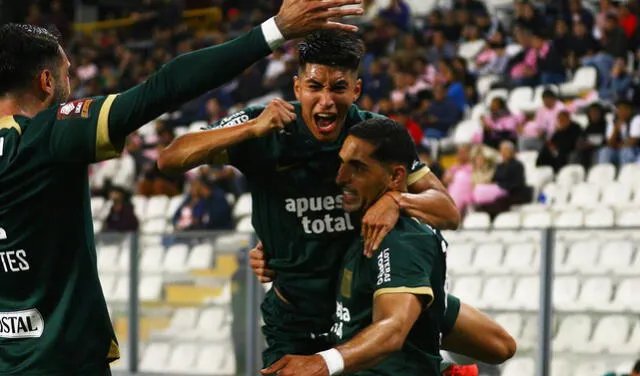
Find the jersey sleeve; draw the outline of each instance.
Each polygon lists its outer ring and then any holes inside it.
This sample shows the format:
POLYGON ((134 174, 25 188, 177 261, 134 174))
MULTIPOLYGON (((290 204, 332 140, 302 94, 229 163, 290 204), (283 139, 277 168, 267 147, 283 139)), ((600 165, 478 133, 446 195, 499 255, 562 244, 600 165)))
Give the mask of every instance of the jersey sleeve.
MULTIPOLYGON (((244 171, 252 165, 252 162, 264 152, 266 152, 264 144, 264 138, 255 138, 242 142, 232 146, 215 156, 214 160, 211 161, 212 164, 230 164, 239 168, 244 171)), ((258 117, 264 109, 264 106, 251 106, 221 119, 202 129, 206 130, 229 127, 238 126, 258 117)))
POLYGON ((429 306, 433 300, 433 292, 430 280, 437 247, 436 243, 427 237, 421 237, 417 240, 403 239, 390 233, 383 242, 377 255, 371 259, 373 271, 373 278, 375 278, 374 297, 384 294, 393 293, 408 293, 425 297, 429 306))
POLYGON ((446 307, 442 328, 442 334, 445 338, 453 329, 459 313, 461 304, 459 298, 451 294, 447 294, 446 307))
POLYGON ((109 114, 116 95, 110 95, 105 97, 99 97, 76 100, 56 106, 37 115, 32 121, 37 124, 42 121, 50 125, 49 144, 50 154, 57 160, 69 162, 91 163, 112 158, 119 156, 123 145, 113 145, 109 135, 109 114))

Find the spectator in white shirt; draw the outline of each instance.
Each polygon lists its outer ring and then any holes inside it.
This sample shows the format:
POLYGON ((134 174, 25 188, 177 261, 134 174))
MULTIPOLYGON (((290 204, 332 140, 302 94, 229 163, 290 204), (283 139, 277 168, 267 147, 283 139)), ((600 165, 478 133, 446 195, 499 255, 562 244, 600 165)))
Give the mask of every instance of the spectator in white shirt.
POLYGON ((621 165, 635 162, 638 158, 640 154, 639 144, 640 136, 640 115, 633 116, 633 108, 631 103, 627 101, 620 101, 617 105, 617 116, 613 123, 607 124, 606 133, 606 145, 599 150, 598 155, 598 163, 611 163, 621 165))

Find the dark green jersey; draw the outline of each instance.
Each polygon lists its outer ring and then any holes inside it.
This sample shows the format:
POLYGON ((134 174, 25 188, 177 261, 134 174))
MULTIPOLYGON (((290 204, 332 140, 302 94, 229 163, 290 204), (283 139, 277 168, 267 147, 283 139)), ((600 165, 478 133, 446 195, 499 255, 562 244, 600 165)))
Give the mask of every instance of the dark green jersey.
POLYGON ((10 116, 0 118, 0 287, 0 365, 0 375, 85 375, 103 373, 107 361, 120 356, 98 277, 88 186, 88 163, 118 155, 110 141, 107 121, 114 96, 71 102, 42 111, 33 118, 10 116))
MULTIPOLYGON (((329 331, 334 305, 335 281, 346 247, 357 234, 355 221, 341 208, 342 194, 334 181, 339 167, 338 153, 350 127, 366 119, 379 115, 359 110, 354 104, 349 111, 343 131, 337 140, 331 143, 322 143, 315 139, 302 119, 300 104, 293 101, 298 120, 287 126, 286 132, 274 132, 263 138, 254 138, 227 149, 226 161, 239 168, 246 176, 252 196, 252 224, 263 244, 270 267, 276 271, 275 287, 293 304, 299 314, 317 321, 318 330, 329 331)), ((257 117, 265 107, 250 107, 219 121, 210 127, 222 127, 242 124, 257 117)), ((430 171, 417 161, 410 181, 416 181, 430 171)))
POLYGON ((337 296, 334 324, 331 331, 333 337, 337 343, 347 342, 372 323, 373 300, 377 296, 390 293, 408 293, 419 295, 425 299, 427 305, 408 335, 401 351, 392 354, 370 369, 356 373, 360 375, 419 376, 440 375, 440 361, 439 350, 445 321, 446 299, 446 243, 439 233, 428 226, 406 216, 401 216, 396 226, 384 239, 378 252, 370 259, 363 255, 363 244, 361 239, 352 242, 344 259, 337 296))

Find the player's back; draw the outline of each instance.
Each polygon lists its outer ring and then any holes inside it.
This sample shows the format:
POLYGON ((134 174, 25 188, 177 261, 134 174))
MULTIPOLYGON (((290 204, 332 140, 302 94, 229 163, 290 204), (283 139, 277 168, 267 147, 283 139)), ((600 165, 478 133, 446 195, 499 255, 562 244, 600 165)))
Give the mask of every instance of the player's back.
MULTIPOLYGON (((93 373, 105 369, 108 357, 117 358, 117 347, 98 277, 89 199, 87 163, 81 158, 74 160, 61 158, 60 144, 72 149, 75 141, 65 136, 69 130, 59 132, 54 127, 56 111, 52 108, 44 111, 32 119, 19 116, 0 117, 0 286, 0 358, 0 375, 69 375, 93 373)), ((63 123, 56 126, 75 126, 63 123)), ((90 104, 85 103, 88 112, 90 104)))

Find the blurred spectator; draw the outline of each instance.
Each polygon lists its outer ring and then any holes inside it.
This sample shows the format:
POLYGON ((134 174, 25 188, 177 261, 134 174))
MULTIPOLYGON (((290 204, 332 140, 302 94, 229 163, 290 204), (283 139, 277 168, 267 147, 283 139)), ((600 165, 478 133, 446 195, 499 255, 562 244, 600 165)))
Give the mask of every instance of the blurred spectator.
POLYGON ((489 113, 481 116, 480 121, 482 126, 482 130, 474 136, 474 141, 478 143, 482 142, 483 144, 495 149, 498 149, 502 141, 508 140, 515 143, 517 140, 517 129, 524 122, 524 117, 520 114, 512 114, 508 108, 503 97, 494 97, 491 101, 489 108, 489 113))
POLYGON ((380 10, 379 16, 385 19, 393 25, 400 29, 404 31, 408 31, 410 26, 410 9, 408 4, 403 0, 391 0, 389 4, 386 8, 380 10))
POLYGON ((589 169, 593 163, 595 154, 596 151, 605 145, 606 140, 605 135, 607 126, 607 122, 605 116, 605 111, 601 104, 597 103, 593 103, 588 108, 587 112, 588 122, 587 126, 578 142, 575 157, 572 161, 572 163, 578 163, 589 169))
POLYGON ((538 71, 537 67, 538 53, 537 49, 532 46, 532 34, 527 30, 520 30, 517 35, 520 44, 523 48, 522 52, 510 61, 511 68, 509 74, 512 86, 531 86, 536 84, 536 82, 538 71))
POLYGON ((567 57, 569 53, 571 46, 571 36, 570 31, 565 20, 561 19, 557 19, 555 23, 555 27, 553 36, 552 43, 555 47, 563 60, 563 64, 567 65, 567 57))
POLYGON ((583 58, 595 55, 599 50, 600 48, 598 43, 582 22, 575 22, 572 29, 572 33, 569 39, 568 46, 568 56, 567 54, 568 67, 573 69, 578 67, 583 59, 583 58))
POLYGON ((607 124, 606 135, 606 146, 599 150, 598 159, 598 163, 610 163, 618 165, 622 165, 635 162, 638 157, 638 142, 640 138, 640 115, 634 115, 632 104, 626 101, 620 101, 617 105, 617 113, 613 124, 607 124))
POLYGON ((545 33, 547 28, 545 19, 544 18, 530 1, 526 0, 521 0, 515 2, 515 17, 514 24, 519 27, 534 33, 545 33))
POLYGON ((454 201, 461 213, 465 212, 467 206, 471 201, 473 185, 472 178, 471 148, 469 144, 457 145, 457 163, 448 168, 442 179, 443 184, 447 187, 448 192, 454 201))
POLYGON ((462 28, 457 22, 455 18, 455 11, 451 10, 444 13, 444 18, 442 26, 440 28, 444 35, 446 40, 454 42, 457 42, 460 38, 462 28))
POLYGON ((520 194, 522 190, 526 188, 524 169, 523 164, 515 158, 515 145, 509 141, 503 141, 500 146, 500 153, 503 161, 497 165, 490 184, 478 184, 474 187, 473 194, 473 203, 480 205, 485 205, 494 203, 502 197, 515 196, 520 194))
POLYGON ((49 23, 55 26, 55 27, 65 39, 70 36, 70 22, 68 16, 62 8, 61 0, 52 0, 50 6, 49 23))
POLYGON ((608 81, 608 85, 605 90, 602 90, 598 93, 601 99, 613 102, 624 99, 627 99, 627 95, 631 87, 632 81, 632 76, 627 72, 627 68, 625 60, 619 57, 615 62, 610 74, 610 78, 608 81))
POLYGON ((626 54, 628 47, 628 39, 623 28, 619 24, 617 16, 613 15, 607 15, 605 22, 604 32, 601 39, 601 43, 606 54, 613 58, 618 57, 626 58, 626 54))
POLYGON ((442 60, 449 60, 455 57, 456 53, 456 47, 450 42, 445 38, 444 32, 439 30, 435 30, 432 35, 432 41, 431 46, 427 50, 427 59, 431 64, 435 64, 442 60))
POLYGON ((215 186, 221 189, 226 193, 232 194, 236 198, 247 191, 246 186, 246 182, 243 175, 235 167, 228 165, 206 165, 200 167, 198 171, 200 178, 210 186, 215 186))
POLYGON ((226 115, 223 111, 217 98, 213 97, 206 100, 206 119, 209 124, 212 124, 224 117, 226 115))
POLYGON ((421 162, 423 162, 431 171, 434 175, 440 179, 442 179, 443 175, 443 169, 438 160, 433 158, 432 155, 433 154, 429 148, 422 145, 418 145, 417 148, 418 156, 421 162))
POLYGON ((582 7, 582 3, 581 0, 569 0, 569 12, 565 16, 565 20, 568 24, 572 24, 575 22, 579 22, 584 23, 588 30, 593 30, 594 25, 595 21, 593 14, 588 10, 582 7))
POLYGON ((630 11, 629 6, 626 2, 622 2, 619 7, 619 11, 618 14, 620 25, 624 31, 627 38, 631 39, 634 35, 637 29, 638 25, 638 16, 630 11))
POLYGON ((112 202, 112 205, 109 213, 104 223, 103 232, 133 232, 138 230, 139 224, 138 220, 135 214, 134 207, 131 201, 130 193, 121 187, 113 186, 109 193, 109 197, 112 202))
POLYGON ((596 15, 595 20, 594 34, 597 38, 601 37, 605 27, 606 16, 610 14, 617 15, 617 8, 613 6, 612 0, 600 0, 600 7, 599 11, 596 15))
POLYGON ((447 97, 451 99, 458 107, 460 114, 465 112, 467 105, 464 86, 459 75, 450 63, 441 60, 440 65, 440 72, 442 75, 443 81, 446 87, 447 93, 447 97))
POLYGON ((365 71, 363 83, 363 94, 371 98, 375 102, 384 97, 387 97, 391 92, 393 85, 393 80, 382 66, 382 63, 378 60, 374 60, 370 66, 368 72, 365 71))
POLYGON ((191 182, 191 188, 184 201, 177 210, 173 218, 174 230, 179 231, 202 230, 213 229, 228 229, 232 228, 231 209, 225 198, 224 192, 217 188, 208 187, 201 179, 197 179, 191 182))
POLYGON ((423 136, 423 131, 421 128, 410 115, 410 111, 406 109, 398 111, 391 115, 389 117, 405 127, 411 136, 415 144, 418 145, 421 143, 423 136))
POLYGON ((552 42, 546 41, 540 32, 537 32, 532 35, 532 46, 537 52, 537 69, 539 76, 539 82, 534 82, 534 84, 550 85, 551 84, 560 84, 566 80, 565 69, 563 65, 561 52, 552 42))
POLYGON ((554 91, 547 89, 542 94, 543 106, 538 109, 534 120, 525 125, 519 132, 519 150, 538 150, 542 147, 544 140, 550 138, 554 131, 558 113, 567 108, 558 98, 554 91))
POLYGON ((485 48, 476 58, 476 68, 479 76, 490 75, 502 75, 504 74, 509 61, 509 57, 506 53, 506 44, 502 32, 498 31, 489 37, 485 48))
POLYGON ((266 87, 272 87, 279 75, 285 72, 285 61, 289 58, 286 54, 284 48, 281 47, 277 49, 269 56, 268 61, 263 77, 263 85, 266 87))
POLYGON ((564 110, 558 113, 555 131, 552 136, 541 149, 539 152, 536 163, 537 166, 551 166, 556 174, 562 167, 569 163, 570 157, 575 151, 579 140, 581 138, 583 131, 580 125, 573 121, 568 111, 564 110))
POLYGON ((488 14, 487 9, 482 1, 476 0, 454 0, 453 7, 454 10, 465 10, 473 14, 488 14))
POLYGON ((433 89, 433 100, 423 99, 421 102, 420 112, 421 114, 418 118, 427 138, 440 139, 446 137, 454 126, 461 120, 462 114, 457 103, 452 99, 447 96, 446 90, 442 84, 436 84, 433 89))
POLYGON ((471 107, 477 103, 478 99, 478 95, 476 91, 477 78, 468 68, 468 64, 466 59, 461 57, 455 57, 452 62, 452 66, 457 76, 463 85, 464 87, 466 101, 466 105, 471 107))

